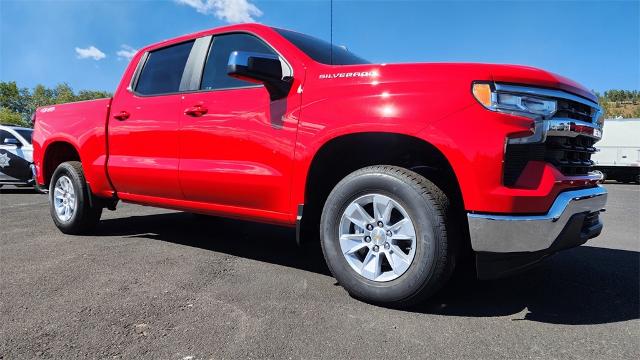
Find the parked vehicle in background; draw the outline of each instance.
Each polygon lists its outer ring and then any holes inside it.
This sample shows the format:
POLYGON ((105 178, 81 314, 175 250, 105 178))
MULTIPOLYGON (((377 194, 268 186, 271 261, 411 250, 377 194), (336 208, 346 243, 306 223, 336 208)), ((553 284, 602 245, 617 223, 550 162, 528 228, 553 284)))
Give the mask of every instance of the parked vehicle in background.
POLYGON ((33 130, 28 128, 0 125, 0 188, 4 185, 30 186, 34 185, 34 174, 32 169, 33 155, 32 136, 33 130))
POLYGON ((62 232, 76 234, 90 231, 99 221, 103 208, 114 209, 119 200, 148 205, 296 227, 299 241, 319 237, 327 264, 339 283, 353 296, 368 301, 402 307, 417 303, 439 290, 462 260, 474 256, 479 277, 489 278, 520 270, 558 251, 583 244, 603 230, 599 215, 606 202, 607 191, 596 183, 601 179, 592 173, 590 157, 601 134, 601 110, 592 91, 564 77, 534 68, 512 65, 439 63, 435 64, 372 64, 342 48, 300 33, 254 24, 243 24, 200 32, 155 44, 140 50, 133 58, 113 98, 38 108, 35 118, 34 147, 38 183, 49 187, 52 219, 62 232))
POLYGON ((597 147, 600 150, 592 156, 595 163, 594 170, 602 172, 605 180, 616 180, 620 182, 629 183, 634 182, 640 184, 640 119, 608 119, 606 122, 606 131, 603 132, 603 136, 597 147))

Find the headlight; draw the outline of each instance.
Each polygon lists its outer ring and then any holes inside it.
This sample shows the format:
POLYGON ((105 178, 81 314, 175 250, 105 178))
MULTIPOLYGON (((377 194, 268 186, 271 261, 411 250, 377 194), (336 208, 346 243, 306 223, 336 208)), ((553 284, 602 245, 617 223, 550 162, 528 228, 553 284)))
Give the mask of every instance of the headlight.
POLYGON ((474 83, 472 90, 474 96, 479 103, 489 110, 510 113, 534 118, 541 117, 547 118, 552 116, 557 111, 557 105, 556 101, 552 99, 517 93, 503 92, 498 92, 488 83, 474 83))

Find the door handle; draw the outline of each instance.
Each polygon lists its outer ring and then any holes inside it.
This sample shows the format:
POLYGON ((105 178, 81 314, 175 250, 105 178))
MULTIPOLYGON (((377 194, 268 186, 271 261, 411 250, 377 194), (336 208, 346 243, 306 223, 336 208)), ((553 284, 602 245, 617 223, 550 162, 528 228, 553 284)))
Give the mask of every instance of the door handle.
POLYGON ((120 112, 116 114, 113 116, 116 120, 123 121, 129 118, 130 116, 130 114, 126 111, 120 111, 120 112))
POLYGON ((185 109, 184 113, 189 116, 196 117, 200 117, 207 113, 209 111, 208 110, 205 106, 198 104, 192 107, 185 109))

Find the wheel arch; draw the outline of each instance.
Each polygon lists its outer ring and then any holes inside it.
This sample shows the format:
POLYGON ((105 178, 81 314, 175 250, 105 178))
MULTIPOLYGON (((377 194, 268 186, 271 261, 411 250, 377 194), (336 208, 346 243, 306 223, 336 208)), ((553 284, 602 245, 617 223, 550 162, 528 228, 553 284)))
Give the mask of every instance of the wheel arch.
MULTIPOLYGON (((390 132, 360 132, 337 136, 323 143, 315 153, 306 173, 304 191, 304 214, 298 214, 299 222, 298 242, 304 242, 316 238, 320 216, 324 202, 331 191, 340 180, 353 171, 370 165, 391 165, 403 167, 419 173, 432 181, 448 195, 454 205, 454 210, 463 214, 464 210, 463 199, 458 179, 448 159, 436 146, 421 138, 406 134, 390 132)), ((466 217, 462 216, 462 221, 466 221, 466 217)))
POLYGON ((48 186, 55 170, 61 163, 69 161, 81 161, 80 153, 76 147, 70 142, 63 140, 58 140, 47 145, 44 152, 41 171, 43 172, 44 185, 48 186))

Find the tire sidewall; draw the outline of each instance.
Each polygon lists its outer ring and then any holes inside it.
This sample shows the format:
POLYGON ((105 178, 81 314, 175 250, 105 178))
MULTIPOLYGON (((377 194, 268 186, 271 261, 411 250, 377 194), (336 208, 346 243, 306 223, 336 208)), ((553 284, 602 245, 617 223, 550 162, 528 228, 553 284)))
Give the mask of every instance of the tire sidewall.
POLYGON ((85 194, 82 184, 83 181, 72 166, 66 163, 62 163, 55 171, 50 182, 49 193, 50 211, 53 220, 58 228, 64 231, 62 232, 71 231, 76 228, 78 223, 82 220, 81 218, 84 212, 85 194), (59 219, 54 207, 55 185, 59 178, 65 175, 70 178, 76 197, 76 208, 71 218, 66 222, 59 219))
POLYGON ((434 203, 426 200, 417 188, 393 176, 382 173, 366 173, 352 178, 348 177, 337 185, 328 198, 323 211, 321 223, 321 236, 326 259, 332 272, 340 284, 356 297, 370 300, 374 302, 396 302, 406 300, 429 284, 436 270, 437 260, 440 255, 442 226, 434 203), (412 263, 405 273, 393 280, 385 282, 372 281, 355 272, 347 262, 341 251, 338 232, 341 216, 348 205, 356 198, 369 193, 377 193, 388 196, 399 203, 410 217, 416 231, 416 252, 412 263))

